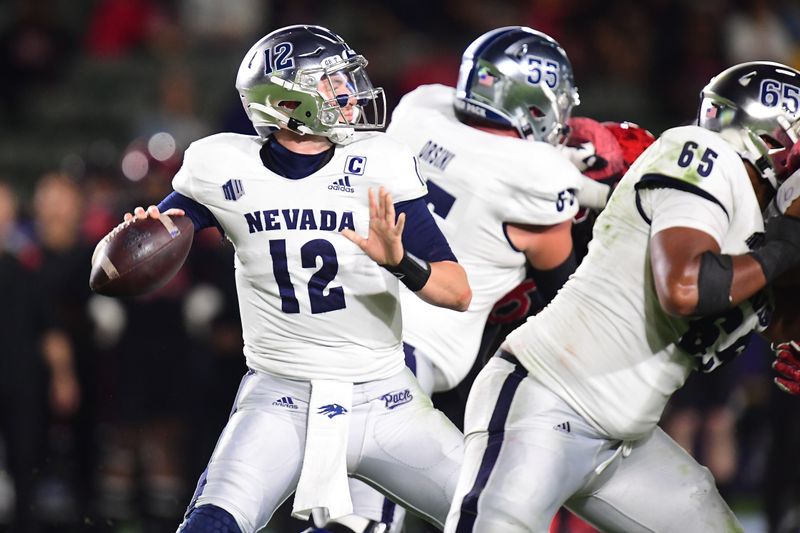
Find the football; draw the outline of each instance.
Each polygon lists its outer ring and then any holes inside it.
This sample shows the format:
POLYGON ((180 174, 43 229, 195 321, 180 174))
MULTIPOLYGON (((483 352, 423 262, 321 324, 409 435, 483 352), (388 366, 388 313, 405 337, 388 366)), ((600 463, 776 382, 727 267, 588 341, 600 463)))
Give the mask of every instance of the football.
POLYGON ((109 296, 138 296, 154 291, 168 282, 182 266, 188 254, 193 240, 194 228, 191 219, 185 216, 168 216, 163 214, 158 218, 134 218, 121 224, 100 243, 93 257, 89 283, 90 287, 94 292, 109 296))

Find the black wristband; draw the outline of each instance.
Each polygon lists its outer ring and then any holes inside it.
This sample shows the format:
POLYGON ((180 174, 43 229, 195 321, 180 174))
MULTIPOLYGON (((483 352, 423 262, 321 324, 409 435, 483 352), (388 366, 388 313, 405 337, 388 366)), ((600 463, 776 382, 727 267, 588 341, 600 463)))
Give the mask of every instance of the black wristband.
POLYGON ((694 314, 700 316, 718 314, 731 306, 730 294, 733 276, 732 256, 719 254, 708 251, 701 255, 698 277, 698 301, 694 314))
POLYGON ((800 219, 785 215, 779 215, 768 220, 766 226, 765 241, 763 246, 749 254, 758 261, 768 283, 772 281, 786 271, 800 262, 800 219))
POLYGON ((429 263, 425 261, 424 266, 413 259, 404 251, 403 259, 395 266, 381 265, 396 277, 413 292, 417 292, 423 288, 427 282, 431 274, 431 268, 429 263))

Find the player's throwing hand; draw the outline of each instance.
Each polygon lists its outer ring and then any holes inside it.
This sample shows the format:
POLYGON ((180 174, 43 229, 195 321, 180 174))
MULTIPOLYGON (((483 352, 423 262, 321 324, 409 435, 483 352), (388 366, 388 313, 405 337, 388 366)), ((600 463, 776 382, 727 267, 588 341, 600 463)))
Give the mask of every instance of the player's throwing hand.
POLYGON ((184 210, 177 208, 171 208, 163 213, 160 212, 157 206, 151 205, 146 210, 140 206, 135 208, 133 214, 129 212, 124 214, 124 221, 126 222, 134 218, 143 219, 148 217, 156 219, 159 219, 161 214, 172 216, 184 216, 185 214, 184 210))
POLYGON ((345 237, 357 245, 372 259, 382 266, 395 266, 403 259, 404 251, 401 238, 405 222, 405 214, 401 213, 397 218, 390 193, 382 187, 379 187, 377 204, 371 187, 368 191, 370 216, 369 233, 366 239, 349 229, 345 229, 341 232, 345 237))

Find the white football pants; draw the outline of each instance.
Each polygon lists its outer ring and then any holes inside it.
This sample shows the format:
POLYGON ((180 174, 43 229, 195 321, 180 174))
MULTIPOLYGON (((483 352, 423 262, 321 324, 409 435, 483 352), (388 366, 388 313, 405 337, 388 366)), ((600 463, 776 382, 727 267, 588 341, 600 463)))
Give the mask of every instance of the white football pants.
MULTIPOLYGON (((440 411, 436 410, 409 370, 405 369, 391 378, 354 385, 347 455, 348 474, 364 480, 413 511, 442 527, 452 499, 463 454, 463 435, 440 411)), ((290 380, 251 370, 243 379, 231 416, 220 437, 206 470, 201 477, 189 509, 206 504, 213 504, 226 510, 234 517, 243 533, 256 532, 266 525, 274 511, 294 492, 300 475, 305 442, 310 386, 308 382, 290 380)))
MULTIPOLYGON (((358 479, 350 478, 349 485, 355 515, 386 524, 386 533, 398 533, 402 531, 405 515, 405 509, 388 499, 382 494, 358 479)), ((421 388, 428 396, 432 395, 436 381, 438 371, 424 354, 408 344, 404 344, 406 363, 413 372, 421 388)))
POLYGON ((633 533, 641 532, 678 533, 743 531, 734 515, 721 497, 709 472, 657 427, 643 439, 625 443, 604 438, 562 400, 529 375, 522 365, 494 356, 478 375, 467 402, 465 417, 465 456, 455 497, 445 527, 445 533, 481 532, 486 533, 547 532, 557 510, 564 505, 602 531, 633 533))

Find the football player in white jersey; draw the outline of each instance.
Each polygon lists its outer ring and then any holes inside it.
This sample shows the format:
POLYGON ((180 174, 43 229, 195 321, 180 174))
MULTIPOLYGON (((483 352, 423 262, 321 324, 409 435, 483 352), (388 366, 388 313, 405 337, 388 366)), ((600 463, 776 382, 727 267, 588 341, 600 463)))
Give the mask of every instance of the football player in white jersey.
POLYGON ((563 504, 601 530, 625 532, 653 531, 668 532, 742 531, 741 526, 719 494, 709 473, 656 426, 667 400, 693 369, 709 372, 741 352, 753 330, 775 337, 769 328, 771 305, 762 289, 800 258, 800 201, 765 225, 762 212, 787 172, 783 158, 800 133, 800 72, 776 63, 756 62, 734 66, 715 77, 703 90, 697 125, 669 129, 641 155, 623 178, 595 224, 588 255, 552 302, 510 335, 475 380, 467 405, 465 425, 465 460, 445 532, 546 532, 554 513, 563 504))
MULTIPOLYGON (((571 225, 580 204, 576 198, 587 181, 561 149, 567 134, 567 120, 579 99, 570 63, 564 49, 551 37, 527 27, 514 26, 495 29, 477 38, 463 54, 457 88, 440 85, 424 85, 404 96, 394 111, 386 133, 415 152, 427 181, 429 207, 468 276, 473 293, 472 303, 465 314, 427 304, 407 290, 401 290, 404 347, 408 364, 427 393, 451 390, 465 378, 478 355, 483 329, 494 303, 525 279, 527 263, 533 266, 537 287, 549 300, 577 266, 572 248, 571 225)), ((387 531, 400 531, 403 511, 355 480, 350 483, 356 512, 387 525, 387 531)), ((601 185, 601 200, 604 204, 608 189, 601 185)))
POLYGON ((217 225, 235 247, 236 278, 244 336, 244 352, 249 371, 244 377, 229 421, 200 480, 180 532, 217 531, 245 533, 263 529, 275 509, 296 490, 293 515, 322 524, 329 518, 351 513, 347 475, 360 477, 441 527, 455 487, 463 446, 462 434, 432 404, 405 365, 401 342, 400 281, 424 301, 459 311, 467 309, 472 295, 466 277, 422 199, 427 190, 413 153, 383 133, 357 131, 381 129, 386 114, 382 89, 372 87, 365 70, 366 62, 336 34, 322 27, 299 25, 278 29, 257 42, 242 60, 236 85, 247 113, 260 136, 219 134, 192 143, 173 182, 174 192, 157 207, 139 208, 125 217, 159 217, 161 213, 190 216, 197 229, 217 225))

